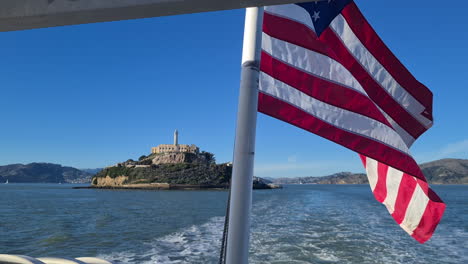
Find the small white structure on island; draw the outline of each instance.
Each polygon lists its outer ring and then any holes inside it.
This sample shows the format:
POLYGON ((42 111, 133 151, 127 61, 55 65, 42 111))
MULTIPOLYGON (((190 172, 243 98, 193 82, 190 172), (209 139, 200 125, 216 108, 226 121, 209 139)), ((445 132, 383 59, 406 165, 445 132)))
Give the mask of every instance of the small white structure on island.
POLYGON ((182 144, 178 144, 178 133, 177 128, 174 133, 174 144, 161 144, 156 147, 152 147, 151 149, 151 153, 155 154, 160 153, 191 153, 198 154, 199 152, 199 148, 195 145, 194 144, 190 145, 182 144))

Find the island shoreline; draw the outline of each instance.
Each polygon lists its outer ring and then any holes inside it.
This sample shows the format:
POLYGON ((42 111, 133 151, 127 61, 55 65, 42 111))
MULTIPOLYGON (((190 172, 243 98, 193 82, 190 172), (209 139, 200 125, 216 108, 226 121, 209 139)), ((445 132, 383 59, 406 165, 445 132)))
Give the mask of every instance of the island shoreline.
MULTIPOLYGON (((201 185, 179 184, 131 184, 133 185, 111 186, 77 186, 72 189, 94 189, 115 190, 228 190, 230 186, 226 185, 201 185)), ((272 184, 266 184, 268 185, 254 186, 253 185, 253 189, 258 190, 279 189, 283 186, 272 184)))

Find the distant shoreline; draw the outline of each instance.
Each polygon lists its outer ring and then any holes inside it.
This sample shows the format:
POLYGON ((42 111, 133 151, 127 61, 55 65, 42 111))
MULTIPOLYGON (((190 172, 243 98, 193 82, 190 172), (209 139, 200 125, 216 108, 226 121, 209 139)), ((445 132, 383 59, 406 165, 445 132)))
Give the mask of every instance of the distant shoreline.
MULTIPOLYGON (((67 185, 87 185, 85 186, 76 186, 71 188, 76 189, 153 189, 157 190, 172 189, 185 189, 183 188, 190 189, 228 189, 228 186, 215 186, 183 185, 172 185, 172 183, 170 188, 165 187, 149 186, 91 186, 89 182, 87 183, 68 183, 46 182, 10 182, 5 185, 11 184, 55 184, 60 185, 58 184, 67 185)), ((297 183, 283 183, 279 184, 273 183, 275 185, 370 185, 367 183, 305 183, 301 184, 297 183)), ((464 183, 454 184, 456 183, 430 183, 430 185, 458 185, 463 186, 468 184, 464 183)), ((262 189, 260 188, 253 188, 256 189, 262 189)), ((0 183, 0 186, 4 185, 0 183)))
MULTIPOLYGON (((228 190, 230 186, 226 185, 201 185, 179 184, 130 184, 132 185, 110 186, 76 186, 72 189, 107 189, 114 190, 112 189, 119 190, 228 190)), ((269 184, 264 186, 253 186, 253 189, 278 189, 282 187, 274 184, 269 184)))
POLYGON ((228 189, 228 186, 222 185, 197 185, 175 184, 131 184, 133 185, 113 186, 77 186, 72 189, 99 189, 134 190, 202 190, 206 189, 213 190, 223 190, 228 189))
MULTIPOLYGON (((369 185, 369 183, 301 183, 303 184, 297 183, 281 183, 281 185, 369 185)), ((467 183, 461 183, 457 184, 453 183, 428 183, 431 185, 457 185, 464 186, 468 185, 467 183)))

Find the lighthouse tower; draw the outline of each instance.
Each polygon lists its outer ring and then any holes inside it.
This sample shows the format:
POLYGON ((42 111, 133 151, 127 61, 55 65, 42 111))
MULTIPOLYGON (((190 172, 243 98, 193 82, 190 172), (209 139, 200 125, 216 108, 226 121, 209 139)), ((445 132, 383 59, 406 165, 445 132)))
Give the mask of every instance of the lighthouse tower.
POLYGON ((174 133, 174 145, 177 146, 178 144, 178 133, 177 128, 174 133))

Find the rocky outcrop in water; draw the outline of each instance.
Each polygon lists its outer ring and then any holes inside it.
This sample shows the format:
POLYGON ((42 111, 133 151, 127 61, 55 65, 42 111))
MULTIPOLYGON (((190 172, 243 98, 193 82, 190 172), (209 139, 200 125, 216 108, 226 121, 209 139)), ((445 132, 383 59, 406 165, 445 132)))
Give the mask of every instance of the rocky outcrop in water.
MULTIPOLYGON (((228 188, 229 186, 232 173, 232 167, 231 163, 216 164, 214 155, 208 152, 203 151, 200 153, 173 152, 169 153, 154 153, 147 156, 141 156, 138 161, 128 160, 106 168, 95 175, 92 180, 92 186, 96 188, 118 188, 141 189, 195 189, 218 188, 228 188)), ((255 177, 253 183, 253 189, 267 189, 278 188, 279 186, 270 184, 260 178, 255 177)))
MULTIPOLYGON (((228 164, 218 164, 181 163, 177 164, 167 164, 153 165, 146 167, 123 167, 125 166, 107 168, 103 170, 94 177, 92 181, 92 186, 96 188, 153 189, 201 189, 218 188, 223 189, 229 187, 230 180, 232 173, 232 167, 228 164)), ((253 186, 254 189, 271 189, 280 188, 279 185, 272 184, 258 177, 254 177, 253 186)))
POLYGON ((131 184, 143 184, 158 183, 179 184, 202 185, 210 185, 222 187, 228 186, 232 172, 232 168, 226 164, 209 164, 187 163, 179 163, 175 164, 169 164, 151 165, 143 167, 133 166, 119 166, 106 168, 94 176, 91 184, 98 187, 111 186, 119 186, 131 184))
MULTIPOLYGON (((215 164, 214 155, 208 152, 203 152, 199 153, 159 153, 146 156, 141 156, 138 161, 128 160, 102 170, 93 177, 92 186, 99 188, 118 188, 141 189, 194 189, 217 188, 228 188, 229 186, 232 173, 232 165, 227 163, 221 164, 215 164)), ((255 178, 253 184, 254 189, 269 189, 276 188, 279 186, 270 185, 259 178, 255 178)))

